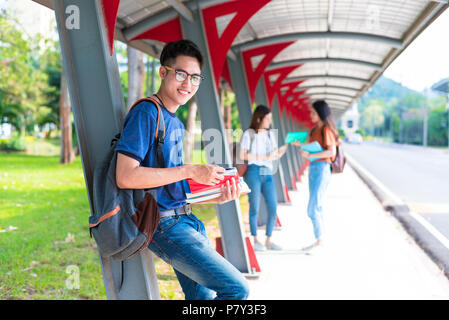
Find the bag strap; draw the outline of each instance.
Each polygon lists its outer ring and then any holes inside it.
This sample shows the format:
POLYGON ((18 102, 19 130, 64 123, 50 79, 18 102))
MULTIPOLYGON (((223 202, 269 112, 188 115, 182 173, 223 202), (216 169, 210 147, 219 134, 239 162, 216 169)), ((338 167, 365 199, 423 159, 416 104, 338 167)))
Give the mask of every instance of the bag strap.
POLYGON ((165 126, 164 119, 160 105, 161 107, 162 103, 151 97, 145 97, 135 101, 128 111, 128 113, 137 105, 141 102, 144 101, 152 102, 157 108, 158 109, 158 113, 157 124, 155 132, 155 138, 157 142, 158 140, 158 136, 161 140, 163 145, 164 141, 165 135, 165 126))
MULTIPOLYGON (((334 158, 334 160, 332 160, 332 157, 330 158, 332 163, 335 162, 336 159, 339 153, 339 146, 337 140, 336 143, 336 154, 334 158)), ((324 139, 324 132, 325 124, 322 128, 321 132, 322 132, 323 143, 325 142, 324 139)), ((333 132, 332 133, 333 135, 333 132)))
MULTIPOLYGON (((152 102, 156 107, 158 111, 157 123, 155 132, 156 150, 156 164, 158 168, 166 168, 165 163, 164 154, 163 156, 162 148, 165 142, 165 124, 161 106, 163 106, 163 104, 159 97, 156 95, 157 100, 151 97, 142 98, 138 100, 130 107, 129 112, 138 104, 143 101, 152 102)), ((168 185, 164 185, 163 187, 172 200, 175 200, 174 196, 171 193, 168 187, 168 185)))

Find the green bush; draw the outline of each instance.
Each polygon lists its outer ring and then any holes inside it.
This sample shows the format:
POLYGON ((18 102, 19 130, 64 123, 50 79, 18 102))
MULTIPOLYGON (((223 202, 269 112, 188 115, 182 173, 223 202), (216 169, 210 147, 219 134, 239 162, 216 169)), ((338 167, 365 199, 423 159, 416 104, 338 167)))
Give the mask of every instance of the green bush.
POLYGON ((26 149, 27 143, 25 139, 20 137, 15 137, 13 138, 0 140, 0 150, 9 151, 25 151, 26 149))

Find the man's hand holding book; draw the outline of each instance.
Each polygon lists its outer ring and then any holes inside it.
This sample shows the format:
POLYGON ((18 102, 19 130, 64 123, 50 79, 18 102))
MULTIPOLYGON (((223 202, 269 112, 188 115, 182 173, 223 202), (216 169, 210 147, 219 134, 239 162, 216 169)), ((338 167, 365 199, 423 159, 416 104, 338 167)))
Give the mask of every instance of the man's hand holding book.
POLYGON ((189 189, 186 193, 187 203, 211 203, 222 204, 238 198, 241 194, 250 192, 248 187, 241 177, 239 177, 236 168, 232 168, 224 169, 220 167, 221 169, 219 173, 215 173, 220 177, 217 178, 218 182, 214 184, 205 184, 195 179, 186 179, 189 189))

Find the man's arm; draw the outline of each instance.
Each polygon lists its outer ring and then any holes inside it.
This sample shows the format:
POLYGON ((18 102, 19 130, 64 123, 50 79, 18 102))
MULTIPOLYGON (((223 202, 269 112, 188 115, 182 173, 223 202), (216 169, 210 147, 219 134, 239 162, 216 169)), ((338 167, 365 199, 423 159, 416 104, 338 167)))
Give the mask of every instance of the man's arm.
POLYGON ((226 170, 220 166, 212 165, 186 165, 168 168, 157 168, 141 167, 138 161, 119 152, 117 156, 116 173, 116 178, 117 186, 122 189, 141 189, 154 188, 190 178, 200 183, 204 184, 213 185, 219 183, 224 177, 218 173, 222 173, 226 170))

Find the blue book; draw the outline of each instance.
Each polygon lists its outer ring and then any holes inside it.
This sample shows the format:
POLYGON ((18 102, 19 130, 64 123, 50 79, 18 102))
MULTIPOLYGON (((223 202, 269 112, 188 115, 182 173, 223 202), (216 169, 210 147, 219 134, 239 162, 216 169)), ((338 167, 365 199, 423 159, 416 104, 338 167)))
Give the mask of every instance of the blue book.
MULTIPOLYGON (((301 144, 301 149, 311 154, 321 152, 323 151, 323 149, 320 144, 316 141, 308 144, 302 145, 301 144)), ((309 158, 309 161, 312 162, 320 158, 309 158)))

